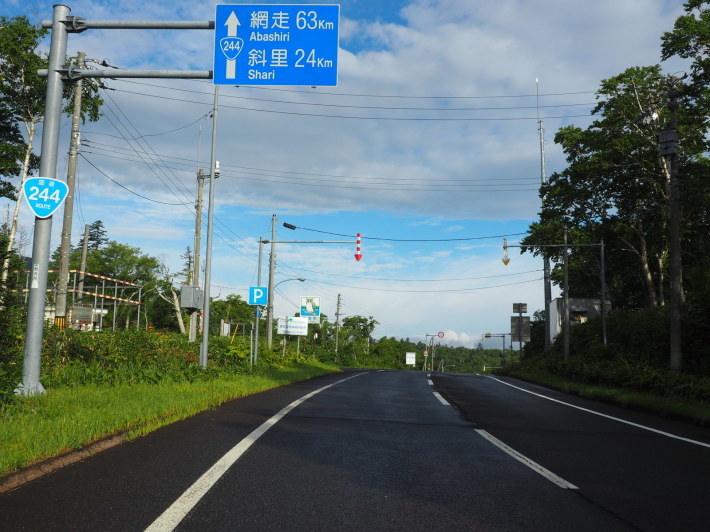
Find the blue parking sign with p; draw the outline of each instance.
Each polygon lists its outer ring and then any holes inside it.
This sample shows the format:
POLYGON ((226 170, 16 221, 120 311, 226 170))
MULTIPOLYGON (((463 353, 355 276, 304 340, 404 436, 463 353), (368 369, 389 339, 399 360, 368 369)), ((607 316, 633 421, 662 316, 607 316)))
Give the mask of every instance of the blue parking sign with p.
POLYGON ((248 304, 253 305, 268 305, 268 287, 250 287, 249 292, 249 297, 248 304))

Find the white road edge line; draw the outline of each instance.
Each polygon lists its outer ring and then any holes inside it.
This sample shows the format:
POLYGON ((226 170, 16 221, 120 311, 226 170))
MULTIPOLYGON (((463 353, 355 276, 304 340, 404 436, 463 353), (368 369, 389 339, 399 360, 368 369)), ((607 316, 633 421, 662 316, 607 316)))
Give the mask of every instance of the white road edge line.
POLYGON ((484 430, 480 429, 475 429, 477 433, 511 456, 560 487, 574 490, 578 489, 578 487, 561 478, 535 462, 513 449, 484 430))
POLYGON ((196 481, 167 509, 145 530, 153 532, 173 531, 190 511, 239 458, 265 433, 292 410, 312 397, 329 388, 365 374, 365 372, 338 381, 315 390, 288 405, 262 424, 232 448, 196 481))
POLYGON ((555 399, 514 385, 491 376, 485 376, 500 383, 547 400, 551 401, 602 417, 609 419, 655 433, 671 438, 683 441, 705 447, 710 448, 710 444, 703 442, 679 436, 657 429, 605 414, 589 409, 555 399))
POLYGON ((431 386, 433 386, 433 381, 430 379, 428 379, 428 384, 431 386))
POLYGON ((445 406, 450 406, 450 403, 445 400, 438 392, 434 391, 433 393, 436 398, 445 406))

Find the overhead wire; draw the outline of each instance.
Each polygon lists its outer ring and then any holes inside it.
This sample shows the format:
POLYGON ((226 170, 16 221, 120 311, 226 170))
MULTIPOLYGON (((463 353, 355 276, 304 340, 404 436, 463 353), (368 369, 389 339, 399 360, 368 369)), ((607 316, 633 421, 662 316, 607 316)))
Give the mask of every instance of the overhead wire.
MULTIPOLYGON (((539 119, 535 116, 527 117, 523 116, 519 117, 400 117, 344 115, 311 113, 257 108, 224 104, 220 104, 220 108, 233 109, 263 113, 297 116, 359 120, 402 121, 408 122, 413 121, 425 122, 436 121, 466 122, 523 121, 534 121, 539 119)), ((212 105, 207 102, 198 101, 172 97, 163 94, 159 95, 122 89, 113 89, 123 93, 185 103, 191 103, 201 105, 212 105)), ((547 119, 566 119, 584 117, 591 117, 590 113, 582 114, 558 115, 543 117, 547 119)))
POLYGON ((425 290, 397 289, 363 287, 359 286, 345 285, 323 281, 311 280, 311 282, 333 286, 361 290, 380 292, 414 293, 443 293, 468 292, 513 286, 535 282, 542 280, 541 276, 537 278, 518 282, 504 284, 479 287, 447 289, 425 290))
MULTIPOLYGON (((522 190, 527 191, 535 190, 539 188, 518 188, 529 187, 529 183, 536 183, 538 178, 515 178, 495 177, 483 179, 452 179, 432 180, 421 178, 385 178, 342 176, 323 174, 310 174, 315 175, 336 177, 342 180, 368 180, 363 183, 355 183, 351 185, 342 185, 332 184, 332 180, 326 179, 288 176, 289 182, 278 179, 285 176, 237 171, 246 175, 262 176, 269 179, 259 179, 246 177, 242 175, 235 175, 228 169, 236 167, 232 165, 222 165, 222 177, 230 177, 236 179, 275 183, 284 183, 305 186, 358 189, 379 190, 374 185, 382 186, 389 190, 393 190, 392 185, 396 184, 407 185, 406 191, 416 186, 416 190, 437 191, 448 191, 459 188, 485 188, 505 186, 511 191, 522 190), (422 188, 424 184, 436 185, 436 189, 422 188)), ((130 153, 124 153, 125 149, 114 147, 117 151, 103 148, 99 151, 90 151, 95 141, 87 141, 82 144, 89 148, 85 153, 92 153, 104 157, 137 162, 141 162, 132 158, 130 153)), ((187 162, 175 162, 173 167, 165 163, 167 168, 178 171, 192 171, 191 165, 187 162)), ((306 173, 266 169, 263 171, 298 174, 302 175, 306 173)), ((190 161, 183 158, 175 158, 167 156, 160 156, 169 159, 173 159, 181 161, 190 161)), ((97 146, 105 145, 100 143, 96 143, 97 146)))
MULTIPOLYGON (((594 106, 598 102, 587 102, 544 105, 509 106, 505 107, 405 107, 383 106, 369 106, 346 104, 333 104, 318 102, 292 101, 286 100, 278 100, 223 94, 222 98, 230 98, 242 100, 293 105, 339 108, 348 109, 391 110, 441 111, 446 112, 477 111, 534 109, 567 107, 594 106)), ((140 85, 182 92, 208 95, 210 93, 154 84, 132 80, 121 80, 131 84, 140 85)), ((321 93, 312 93, 318 95, 321 93)))

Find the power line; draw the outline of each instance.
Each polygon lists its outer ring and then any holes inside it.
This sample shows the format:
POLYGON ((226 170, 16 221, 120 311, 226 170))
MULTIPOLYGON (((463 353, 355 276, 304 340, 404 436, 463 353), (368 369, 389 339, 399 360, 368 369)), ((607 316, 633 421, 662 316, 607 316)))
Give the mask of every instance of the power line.
MULTIPOLYGON (((418 184, 434 184, 438 187, 468 187, 487 188, 495 186, 520 187, 527 187, 531 183, 537 183, 538 178, 530 177, 492 177, 476 179, 454 179, 402 178, 392 177, 388 178, 311 173, 270 169, 263 169, 224 164, 221 168, 223 177, 264 182, 268 180, 244 177, 248 175, 274 178, 289 177, 289 184, 297 184, 308 185, 308 183, 294 183, 294 180, 313 181, 320 183, 331 183, 330 179, 319 179, 318 177, 330 177, 344 180, 367 181, 363 183, 353 183, 364 185, 380 185, 387 186, 389 191, 392 183, 410 186, 418 184), (268 173, 248 172, 237 170, 233 173, 228 171, 235 168, 256 170, 294 175, 273 175, 268 173), (298 177, 303 175, 316 177, 298 177)), ((124 160, 135 161, 118 155, 130 155, 125 148, 87 140, 81 142, 86 147, 106 146, 114 149, 101 148, 101 151, 85 151, 96 155, 124 160)), ((192 171, 192 165, 196 162, 190 159, 161 155, 161 158, 174 160, 176 165, 180 165, 185 168, 168 167, 180 171, 192 171)), ((327 185, 338 188, 352 188, 352 185, 327 185)), ((271 179, 267 182, 282 183, 287 182, 271 179)), ((536 188, 527 188, 523 190, 539 190, 536 188)), ((361 189, 366 187, 357 187, 361 189)))
POLYGON ((291 270, 316 274, 363 280, 382 281, 405 282, 420 282, 424 283, 433 282, 446 282, 472 280, 477 280, 516 276, 539 272, 543 270, 538 269, 521 272, 486 276, 455 278, 425 279, 386 278, 344 275, 337 273, 333 273, 310 270, 293 266, 288 266, 277 260, 276 264, 280 267, 286 267, 291 270))
MULTIPOLYGON (((493 178, 482 180, 432 180, 413 178, 392 178, 388 180, 381 178, 351 178, 342 175, 342 179, 383 179, 378 182, 373 182, 345 184, 333 184, 331 180, 326 179, 308 178, 289 176, 277 176, 266 174, 243 172, 239 171, 235 174, 228 171, 229 165, 224 165, 222 171, 222 177, 247 181, 255 181, 261 183, 273 183, 297 186, 358 190, 386 190, 390 191, 397 190, 432 192, 448 192, 455 191, 459 192, 466 189, 480 189, 476 192, 530 192, 539 190, 538 186, 532 187, 526 182, 509 182, 515 179, 537 182, 537 178, 493 178), (493 181, 493 183, 480 183, 480 181, 493 181), (425 183, 435 188, 423 187, 425 183), (258 177, 246 177, 250 175, 258 177), (392 187, 393 184, 400 187, 392 187)), ((118 152, 118 155, 109 155, 113 151, 109 150, 96 151, 84 150, 85 153, 111 158, 136 162, 143 162, 137 160, 119 156, 128 154, 118 152)), ((186 163, 174 163, 185 167, 181 168, 172 167, 164 163, 164 167, 172 170, 192 172, 192 167, 186 163)))
MULTIPOLYGON (((521 121, 538 120, 537 116, 525 117, 386 117, 345 115, 310 113, 291 111, 282 111, 224 104, 220 104, 220 107, 225 108, 264 113, 297 116, 359 120, 402 121, 418 121, 422 122, 435 121, 470 122, 521 121)), ((119 92, 185 103, 191 103, 201 105, 211 105, 207 102, 204 102, 184 99, 121 89, 113 89, 119 92)), ((566 119, 584 117, 591 117, 590 113, 584 114, 577 114, 553 116, 546 116, 545 119, 566 119)))
MULTIPOLYGON (((506 237, 524 235, 528 233, 522 232, 520 233, 516 233, 488 236, 468 237, 444 239, 400 239, 377 237, 361 236, 362 239, 403 242, 442 242, 465 241, 493 239, 498 239, 506 237)), ((335 236, 355 238, 357 235, 352 235, 342 234, 297 226, 295 228, 335 236)))
POLYGON ((82 152, 81 156, 86 162, 102 175, 111 181, 118 186, 130 193, 147 201, 160 204, 167 205, 187 205, 190 203, 175 203, 165 202, 157 200, 152 199, 146 196, 140 194, 130 189, 114 179, 108 175, 108 174, 101 170, 88 159, 87 159, 82 152))
MULTIPOLYGON (((534 98, 540 96, 544 97, 557 96, 566 96, 588 94, 595 94, 596 91, 583 91, 552 93, 536 94, 502 95, 465 96, 449 95, 404 95, 382 94, 352 93, 334 92, 326 91, 319 89, 310 91, 306 90, 290 89, 260 86, 249 86, 249 90, 280 92, 304 94, 373 98, 390 98, 413 99, 494 99, 521 98, 534 98)), ((212 84, 209 81, 197 80, 188 80, 193 83, 212 84)), ((154 85, 160 88, 170 88, 164 86, 154 85)), ((129 81, 132 83, 140 83, 135 81, 129 81)))
MULTIPOLYGON (((230 98, 242 100, 293 105, 339 108, 348 109, 387 110, 405 110, 428 111, 456 112, 467 111, 513 110, 568 107, 593 106, 598 102, 589 102, 562 104, 555 104, 538 106, 534 105, 498 107, 404 107, 382 106, 370 106, 346 104, 333 104, 318 102, 314 102, 279 100, 260 98, 255 98, 246 96, 224 95, 225 98, 230 98)), ((174 87, 163 86, 149 83, 124 80, 127 83, 196 94, 208 95, 210 93, 174 87)), ((131 92, 121 89, 112 89, 124 92, 131 92)))
POLYGON ((485 290, 495 288, 499 288, 524 284, 541 281, 543 279, 541 278, 530 279, 530 280, 498 285, 487 286, 482 287, 447 289, 427 290, 412 290, 377 288, 363 287, 348 285, 344 285, 322 281, 310 280, 310 281, 315 283, 346 288, 371 291, 382 292, 413 293, 436 293, 467 292, 485 290))
MULTIPOLYGON (((364 176, 352 176, 340 174, 333 174, 295 171, 291 170, 283 170, 236 165, 222 164, 221 169, 224 170, 231 168, 243 173, 250 175, 271 175, 269 174, 243 172, 243 170, 250 170, 258 172, 267 172, 281 174, 300 175, 319 177, 330 177, 340 179, 369 180, 381 180, 389 182, 393 181, 416 182, 426 182, 431 184, 432 180, 428 178, 399 178, 395 177, 387 178, 364 176)), ((448 183, 490 181, 510 181, 515 180, 532 181, 536 182, 540 179, 537 177, 528 177, 502 178, 463 179, 437 179, 435 183, 448 183)), ((90 147, 99 146, 103 146, 120 150, 128 151, 127 149, 112 145, 84 139, 81 143, 90 147)), ((194 159, 183 158, 173 156, 161 155, 162 158, 183 161, 192 165, 196 162, 194 159)))

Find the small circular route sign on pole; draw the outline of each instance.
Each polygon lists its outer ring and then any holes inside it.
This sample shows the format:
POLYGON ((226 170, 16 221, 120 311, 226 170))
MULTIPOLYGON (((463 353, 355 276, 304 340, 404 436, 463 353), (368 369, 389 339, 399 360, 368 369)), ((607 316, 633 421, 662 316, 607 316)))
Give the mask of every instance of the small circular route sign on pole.
POLYGON ((437 336, 441 339, 443 339, 445 335, 443 331, 439 331, 441 332, 438 332, 437 336))

